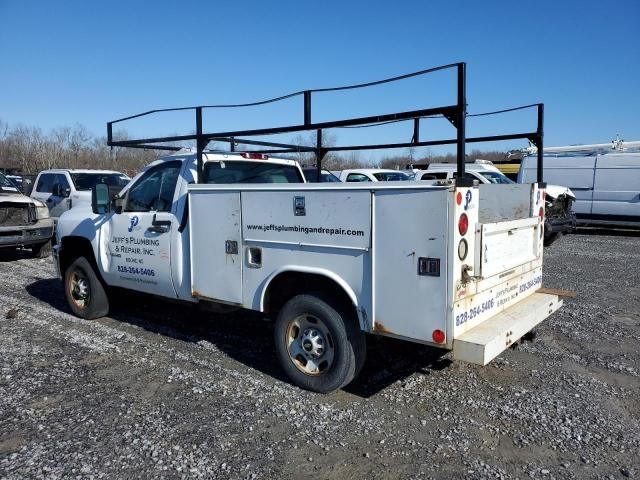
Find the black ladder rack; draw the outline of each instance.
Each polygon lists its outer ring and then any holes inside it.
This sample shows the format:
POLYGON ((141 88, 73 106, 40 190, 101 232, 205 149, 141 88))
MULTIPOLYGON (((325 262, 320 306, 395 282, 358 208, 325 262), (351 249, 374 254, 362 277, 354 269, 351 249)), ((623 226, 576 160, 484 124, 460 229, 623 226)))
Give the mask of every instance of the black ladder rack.
POLYGON ((229 151, 235 151, 235 145, 245 145, 263 147, 251 152, 271 154, 302 152, 314 152, 316 157, 316 167, 320 178, 323 157, 329 152, 403 148, 455 144, 457 148, 457 172, 456 185, 469 186, 472 180, 465 176, 465 153, 466 143, 527 139, 537 147, 537 183, 543 183, 543 140, 544 104, 540 103, 498 111, 472 115, 467 115, 466 92, 466 63, 454 63, 373 82, 347 86, 300 91, 268 100, 244 104, 220 105, 206 105, 153 110, 107 122, 107 145, 112 146, 177 151, 181 148, 162 143, 196 140, 198 180, 203 179, 203 153, 210 141, 228 142, 230 146, 229 151), (452 105, 325 122, 314 123, 312 117, 312 97, 313 93, 359 89, 406 79, 448 69, 457 69, 457 102, 452 105), (281 127, 204 133, 202 126, 202 113, 204 109, 249 107, 272 103, 299 96, 303 99, 303 123, 281 127), (162 112, 182 111, 193 110, 195 114, 195 134, 188 135, 120 140, 113 140, 113 124, 162 112), (369 127, 413 119, 413 136, 411 142, 337 146, 327 146, 322 143, 323 130, 341 127, 369 127), (465 126, 467 116, 479 116, 498 114, 533 107, 537 107, 537 129, 533 132, 466 138, 465 126), (420 141, 420 118, 443 116, 456 128, 456 138, 424 141, 420 141), (253 138, 268 135, 316 131, 316 146, 307 146, 264 141, 253 138))

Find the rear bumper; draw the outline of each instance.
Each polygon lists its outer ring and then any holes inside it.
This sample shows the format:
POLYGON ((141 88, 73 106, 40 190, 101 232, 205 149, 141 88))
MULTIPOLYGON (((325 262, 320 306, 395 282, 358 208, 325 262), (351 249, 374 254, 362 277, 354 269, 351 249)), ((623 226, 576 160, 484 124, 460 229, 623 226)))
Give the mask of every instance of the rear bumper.
POLYGON ((27 245, 31 245, 45 242, 52 238, 54 225, 52 219, 48 218, 37 221, 34 225, 22 226, 0 227, 0 248, 5 247, 15 247, 27 245))
POLYGON ((511 345, 561 307, 564 302, 556 295, 541 293, 533 293, 533 294, 461 335, 453 340, 453 354, 455 359, 481 365, 487 364, 511 345))

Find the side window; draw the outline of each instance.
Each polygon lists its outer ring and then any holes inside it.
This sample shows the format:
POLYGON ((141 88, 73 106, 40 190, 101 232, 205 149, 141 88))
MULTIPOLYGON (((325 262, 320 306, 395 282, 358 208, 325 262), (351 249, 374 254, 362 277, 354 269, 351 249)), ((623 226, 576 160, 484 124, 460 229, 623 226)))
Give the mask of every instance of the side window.
POLYGON ((168 162, 152 169, 145 173, 128 191, 126 202, 125 211, 139 212, 152 211, 170 211, 173 201, 176 186, 181 167, 181 162, 168 162))
POLYGON ((346 182, 369 182, 371 181, 366 175, 358 173, 352 173, 347 176, 346 182))
POLYGON ((50 191, 52 191, 54 185, 59 184, 62 188, 63 189, 70 189, 69 183, 67 180, 66 176, 63 174, 55 174, 51 175, 47 175, 52 178, 50 191))
POLYGON ((36 189, 37 192, 48 193, 52 192, 53 183, 53 179, 54 175, 52 174, 42 174, 39 179, 36 189))

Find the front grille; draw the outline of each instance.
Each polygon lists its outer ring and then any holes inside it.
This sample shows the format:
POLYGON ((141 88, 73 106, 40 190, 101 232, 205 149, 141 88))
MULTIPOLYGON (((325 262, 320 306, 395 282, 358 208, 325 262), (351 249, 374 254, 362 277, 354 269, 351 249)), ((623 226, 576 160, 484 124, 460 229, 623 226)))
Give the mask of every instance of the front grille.
POLYGON ((27 203, 23 204, 4 202, 0 202, 0 226, 5 227, 14 226, 29 225, 35 223, 37 220, 35 206, 27 203))

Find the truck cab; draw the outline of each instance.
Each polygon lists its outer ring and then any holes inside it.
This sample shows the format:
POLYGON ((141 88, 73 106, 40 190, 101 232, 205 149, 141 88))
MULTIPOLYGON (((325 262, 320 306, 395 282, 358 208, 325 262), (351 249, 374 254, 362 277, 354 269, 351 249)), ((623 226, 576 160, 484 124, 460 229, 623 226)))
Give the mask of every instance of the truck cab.
MULTIPOLYGON (((187 152, 164 157, 150 164, 127 184, 113 202, 113 209, 105 215, 97 215, 92 212, 90 201, 64 213, 58 221, 57 236, 62 246, 59 250, 61 270, 66 269, 75 248, 79 248, 93 256, 104 282, 109 285, 120 285, 144 292, 171 298, 195 301, 191 295, 189 260, 187 187, 197 182, 195 155, 187 152)), ((270 158, 266 155, 207 152, 205 158, 204 182, 224 184, 279 183, 304 183, 304 177, 298 163, 291 160, 270 158)), ((77 305, 79 311, 86 307, 79 298, 77 305)), ((214 224, 218 221, 212 218, 214 224)))

